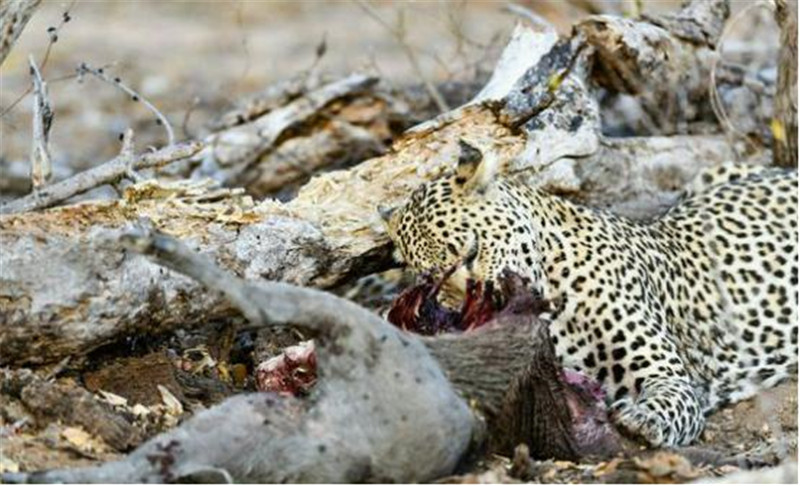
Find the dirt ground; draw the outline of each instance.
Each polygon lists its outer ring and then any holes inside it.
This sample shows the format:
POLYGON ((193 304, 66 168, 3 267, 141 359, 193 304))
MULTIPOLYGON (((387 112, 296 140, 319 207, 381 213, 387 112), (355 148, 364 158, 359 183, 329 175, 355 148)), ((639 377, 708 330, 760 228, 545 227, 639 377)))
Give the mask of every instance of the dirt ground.
MULTIPOLYGON (((44 70, 56 114, 51 144, 56 180, 109 159, 119 152, 118 136, 128 127, 136 129, 139 148, 164 144, 164 134, 151 113, 112 86, 87 78, 80 82, 72 75, 81 62, 102 67, 138 91, 166 114, 183 140, 205 133, 208 124, 243 96, 311 69, 321 42, 327 46, 318 68, 333 75, 361 71, 378 73, 384 81, 401 86, 429 79, 436 82, 474 78, 479 71, 490 71, 517 18, 503 8, 504 2, 476 1, 377 2, 373 9, 388 25, 382 25, 354 2, 152 2, 79 2, 70 9, 71 22, 60 27, 44 70), (422 68, 417 74, 404 50, 389 30, 401 27, 422 68)), ((252 389, 242 356, 255 350, 264 357, 302 338, 292 333, 231 336, 212 324, 205 331, 131 340, 104 348, 85 359, 24 373, 6 369, 0 380, 0 472, 87 465, 116 458, 125 444, 133 445, 235 391, 252 389), (103 395, 102 402, 128 421, 112 429, 91 429, 98 412, 93 408, 84 415, 50 409, 51 402, 37 402, 23 391, 35 385, 56 395, 75 393, 73 404, 93 401, 82 394, 84 389, 103 395)), ((683 482, 726 474, 751 465, 774 465, 780 458, 797 456, 797 381, 713 414, 698 445, 741 460, 725 466, 705 466, 681 453, 589 463, 546 461, 520 464, 508 458, 495 458, 471 473, 446 479, 450 482, 683 482)), ((48 48, 48 27, 57 25, 71 2, 47 1, 32 20, 0 74, 0 179, 27 178, 27 159, 30 148, 30 97, 21 98, 29 84, 27 58, 30 53, 41 63, 48 48)), ((765 30, 758 38, 766 57, 775 56, 777 41, 768 12, 753 12, 747 30, 730 38, 730 52, 765 30)), ((563 33, 586 12, 570 3, 524 1, 563 33)), ((679 1, 644 2, 646 10, 669 10, 679 1)), ((635 2, 595 2, 619 13, 635 2)), ((0 199, 19 196, 19 188, 0 184, 0 199)), ((735 12, 748 3, 733 2, 735 12)))

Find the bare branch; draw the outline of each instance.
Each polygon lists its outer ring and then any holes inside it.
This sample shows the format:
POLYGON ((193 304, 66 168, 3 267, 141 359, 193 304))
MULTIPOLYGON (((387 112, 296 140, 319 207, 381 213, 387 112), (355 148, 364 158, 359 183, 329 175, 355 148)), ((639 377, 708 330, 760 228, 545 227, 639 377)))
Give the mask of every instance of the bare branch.
MULTIPOLYGON (((0 50, 5 49, 9 50, 17 38, 4 37, 5 33, 11 36, 18 36, 29 18, 22 18, 18 12, 4 10, 4 8, 20 8, 14 6, 28 4, 25 8, 31 9, 26 13, 21 14, 30 16, 42 0, 21 0, 4 3, 0 6, 0 50), (21 26, 15 27, 14 22, 23 22, 21 26), (7 25, 2 22, 9 21, 13 25, 7 25), (10 30, 18 28, 16 32, 10 30)), ((73 0, 64 12, 62 13, 61 20, 58 26, 48 28, 49 41, 39 70, 44 71, 49 59, 53 45, 57 42, 59 33, 62 27, 71 20, 71 11, 77 2, 77 0, 73 0)), ((23 99, 32 92, 34 86, 28 86, 25 91, 18 96, 11 104, 0 112, 0 119, 9 112, 23 99)), ((0 66, 4 59, 8 52, 0 53, 0 66)))
POLYGON ((50 180, 52 173, 52 165, 49 150, 49 134, 54 116, 50 104, 47 91, 47 85, 44 81, 32 55, 29 56, 30 73, 33 79, 34 93, 32 128, 31 171, 31 177, 32 187, 34 192, 50 180))
POLYGON ((509 3, 505 5, 505 10, 526 20, 539 31, 547 33, 551 32, 555 32, 555 28, 545 19, 531 10, 521 5, 513 3, 509 3))
MULTIPOLYGON (((18 97, 0 112, 0 119, 2 119, 11 111, 29 94, 33 91, 33 86, 29 85, 18 97)), ((73 74, 64 75, 51 78, 48 81, 51 85, 58 82, 62 82, 80 77, 80 73, 71 73, 73 74)), ((105 69, 114 65, 116 63, 111 63, 101 66, 101 69, 105 69)))
POLYGON ((71 11, 76 4, 78 0, 73 0, 63 13, 62 12, 61 20, 58 26, 48 28, 49 40, 43 59, 41 69, 44 70, 50 57, 51 51, 53 46, 58 40, 58 36, 63 26, 71 20, 71 11))
POLYGON ((41 2, 41 0, 11 0, 0 2, 0 64, 1 66, 10 52, 17 39, 41 2))
POLYGON ((151 103, 134 90, 122 83, 119 77, 112 78, 108 76, 102 68, 93 68, 84 62, 77 68, 79 75, 88 73, 120 89, 130 96, 133 101, 137 102, 141 101, 145 106, 149 110, 156 116, 160 125, 163 125, 167 133, 168 143, 170 146, 175 144, 175 138, 173 129, 167 118, 151 103))
POLYGON ((0 206, 0 214, 4 214, 26 212, 51 207, 71 197, 103 185, 112 183, 129 175, 131 169, 138 170, 166 165, 172 162, 192 156, 200 150, 203 146, 202 142, 195 141, 187 143, 171 145, 158 151, 137 156, 132 162, 124 152, 119 156, 101 165, 50 186, 46 189, 29 195, 0 206))

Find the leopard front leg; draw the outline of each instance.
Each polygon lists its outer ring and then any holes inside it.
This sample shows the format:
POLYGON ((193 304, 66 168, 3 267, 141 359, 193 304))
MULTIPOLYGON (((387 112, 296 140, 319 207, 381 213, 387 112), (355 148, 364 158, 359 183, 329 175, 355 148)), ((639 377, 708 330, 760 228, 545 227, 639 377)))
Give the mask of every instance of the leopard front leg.
POLYGON ((702 405, 703 401, 699 391, 691 383, 688 377, 660 376, 648 376, 641 379, 640 393, 621 398, 611 405, 612 417, 617 426, 629 433, 644 438, 651 446, 680 446, 689 444, 701 433, 705 425, 705 418, 702 405))

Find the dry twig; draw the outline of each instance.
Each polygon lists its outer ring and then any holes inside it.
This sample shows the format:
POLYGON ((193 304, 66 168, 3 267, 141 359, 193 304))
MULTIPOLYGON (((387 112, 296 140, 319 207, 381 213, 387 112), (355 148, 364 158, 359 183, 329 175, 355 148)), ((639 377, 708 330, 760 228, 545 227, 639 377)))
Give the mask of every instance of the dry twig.
POLYGON ((42 63, 42 71, 46 67, 53 46, 58 40, 58 35, 65 24, 71 20, 71 15, 70 13, 77 2, 77 0, 73 0, 63 13, 59 25, 55 27, 48 27, 47 31, 49 36, 49 42, 44 55, 42 63))
POLYGON ((119 77, 112 78, 107 75, 103 68, 93 68, 86 63, 82 63, 77 69, 79 77, 88 73, 120 89, 130 96, 133 101, 137 102, 141 101, 147 109, 151 111, 157 118, 157 123, 166 129, 168 140, 168 146, 175 145, 175 139, 174 132, 171 125, 168 120, 155 106, 133 89, 122 83, 119 77))
MULTIPOLYGON (((47 29, 49 40, 41 65, 40 70, 44 71, 50 56, 53 45, 57 42, 59 33, 65 24, 69 22, 72 18, 70 13, 78 0, 73 0, 64 12, 62 12, 61 20, 58 26, 52 26, 47 29)), ((34 86, 30 85, 7 107, 0 112, 0 119, 8 113, 23 100, 26 96, 32 92, 34 86)), ((0 63, 1 65, 11 47, 7 42, 13 43, 15 39, 7 38, 0 34, 0 63)), ((26 15, 30 16, 39 4, 41 0, 20 0, 17 2, 9 2, 13 9, 15 3, 24 4, 30 4, 26 8, 30 9, 27 13, 17 14, 15 15, 26 15)), ((7 6, 5 4, 0 10, 0 16, 4 19, 11 18, 14 23, 14 14, 10 14, 3 9, 7 6)), ((13 32, 9 35, 19 35, 24 25, 24 23, 18 27, 19 32, 13 32)), ((3 22, 0 20, 0 30, 6 33, 3 22)), ((28 18, 18 19, 21 22, 27 22, 28 18)), ((12 26, 9 28, 17 28, 12 26)))
POLYGON ((132 159, 130 155, 132 144, 132 131, 129 131, 123 139, 123 151, 119 156, 101 165, 50 186, 46 189, 29 195, 0 206, 0 214, 4 214, 26 212, 50 207, 74 196, 94 188, 115 182, 124 177, 131 177, 131 171, 163 166, 172 162, 192 156, 204 146, 201 142, 195 141, 187 143, 170 145, 158 151, 137 156, 132 159))
POLYGON ((41 73, 34 60, 33 55, 29 55, 29 62, 34 90, 34 95, 32 125, 31 174, 31 181, 34 192, 49 181, 52 174, 52 165, 49 150, 49 133, 52 125, 53 115, 48 96, 46 83, 42 78, 41 73))

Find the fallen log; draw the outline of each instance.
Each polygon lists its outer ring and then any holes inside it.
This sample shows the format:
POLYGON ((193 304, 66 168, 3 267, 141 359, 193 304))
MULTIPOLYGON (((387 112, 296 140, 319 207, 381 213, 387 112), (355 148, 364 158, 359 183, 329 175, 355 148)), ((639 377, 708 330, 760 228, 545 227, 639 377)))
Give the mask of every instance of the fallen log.
MULTIPOLYGON (((170 237, 138 228, 123 237, 129 249, 140 252, 224 295, 254 326, 300 326, 315 336, 318 380, 307 400, 273 393, 240 394, 195 415, 176 428, 147 441, 123 459, 87 468, 1 474, 2 482, 318 482, 429 481, 448 474, 487 445, 494 451, 509 455, 522 443, 534 459, 580 460, 587 457, 606 458, 622 453, 635 457, 642 449, 622 439, 610 424, 601 388, 588 377, 559 368, 546 323, 535 315, 548 307, 528 291, 524 281, 507 273, 502 281, 505 305, 487 324, 463 334, 445 334, 423 339, 400 330, 349 301, 320 291, 274 282, 248 282, 223 271, 170 237)), ((737 459, 703 448, 688 448, 678 451, 702 464, 738 464, 737 459)))
MULTIPOLYGON (((206 150, 197 156, 200 166, 194 173, 197 176, 211 176, 224 183, 239 186, 248 185, 258 178, 258 172, 252 173, 261 158, 269 151, 274 149, 279 138, 291 129, 296 129, 313 117, 319 116, 321 109, 338 100, 361 93, 377 83, 377 78, 357 74, 329 84, 289 100, 285 105, 275 108, 247 123, 232 126, 211 134, 205 140, 206 150)), ((238 114, 245 121, 244 115, 238 114)), ((275 169, 267 166, 266 170, 275 169)), ((280 184, 280 180, 272 184, 280 184)))
POLYGON ((275 282, 251 284, 224 272, 171 238, 138 234, 128 238, 132 248, 155 255, 158 260, 223 292, 254 325, 299 325, 316 334, 320 376, 314 398, 307 402, 266 393, 236 396, 213 408, 197 414, 180 427, 146 443, 122 461, 109 463, 97 468, 36 473, 29 475, 4 475, 4 481, 27 480, 39 482, 159 482, 210 479, 220 482, 296 482, 425 481, 451 472, 471 441, 473 416, 466 404, 459 399, 423 345, 362 308, 326 293, 275 282), (388 426, 403 423, 403 430, 388 426))
POLYGON ((531 183, 544 184, 571 197, 641 218, 655 217, 677 197, 682 186, 704 166, 725 162, 737 154, 717 136, 662 139, 605 139, 601 133, 598 103, 589 90, 594 48, 582 42, 580 34, 560 41, 550 32, 540 33, 519 26, 486 87, 472 102, 413 129, 395 143, 390 152, 345 171, 336 171, 312 178, 289 203, 266 201, 256 205, 239 191, 226 191, 186 182, 168 183, 147 182, 130 186, 120 201, 90 202, 21 215, 0 215, 0 309, 2 364, 54 362, 67 355, 84 353, 129 333, 159 333, 231 315, 230 305, 190 280, 166 271, 111 244, 128 223, 144 218, 167 233, 187 239, 191 245, 244 278, 277 280, 324 289, 393 265, 389 241, 376 207, 396 204, 421 183, 453 168, 457 160, 459 143, 463 138, 507 163, 503 170, 530 172, 531 183))
POLYGON ((157 261, 221 293, 255 326, 300 326, 315 335, 319 378, 308 401, 269 393, 238 395, 189 419, 186 423, 143 444, 124 459, 90 468, 2 474, 3 482, 173 482, 177 481, 308 482, 428 481, 451 473, 469 450, 487 440, 480 422, 462 397, 477 400, 476 408, 489 414, 490 434, 503 448, 514 447, 518 438, 543 457, 576 458, 588 453, 606 455, 620 451, 617 433, 596 420, 595 408, 604 413, 605 405, 581 386, 564 379, 556 361, 546 324, 531 313, 532 297, 521 282, 512 288, 507 309, 481 329, 464 335, 420 340, 348 301, 320 291, 274 282, 251 283, 228 274, 172 238, 139 230, 125 235, 128 248, 150 255, 157 261), (527 422, 534 417, 537 427, 521 427, 511 416, 527 422), (532 387, 537 393, 522 392, 521 387, 532 387), (521 377, 513 370, 525 370, 521 377), (506 352, 498 356, 498 346, 506 352))
MULTIPOLYGON (((295 189, 317 171, 339 169, 385 153, 389 142, 407 128, 438 114, 438 108, 426 89, 415 86, 396 89, 388 87, 376 78, 357 74, 327 83, 320 77, 310 73, 272 86, 241 101, 236 108, 223 114, 211 126, 211 131, 203 137, 207 147, 179 171, 183 176, 210 177, 227 186, 244 187, 249 194, 257 198, 274 195, 285 197, 289 188, 295 189)), ((453 83, 441 84, 437 89, 451 103, 459 105, 469 100, 481 88, 478 83, 453 83)))

